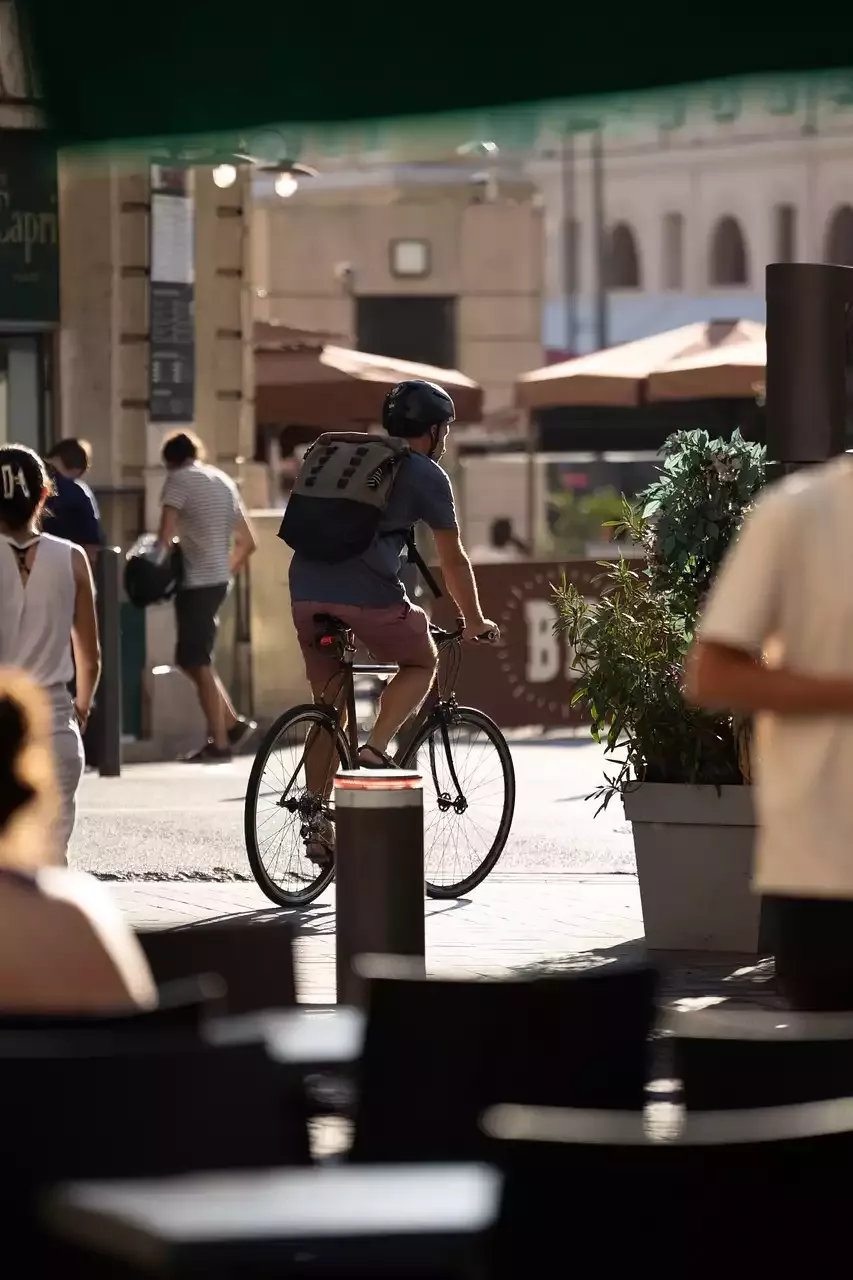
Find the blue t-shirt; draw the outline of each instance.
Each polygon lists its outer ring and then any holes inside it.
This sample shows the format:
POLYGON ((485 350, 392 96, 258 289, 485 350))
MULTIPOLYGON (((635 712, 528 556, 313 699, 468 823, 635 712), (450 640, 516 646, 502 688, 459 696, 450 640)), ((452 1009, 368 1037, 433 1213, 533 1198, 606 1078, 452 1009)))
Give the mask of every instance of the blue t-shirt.
POLYGON ((375 541, 363 555, 335 564, 311 561, 294 554, 290 570, 291 600, 379 608, 391 606, 406 599, 401 573, 407 530, 422 520, 433 530, 456 530, 457 523, 451 484, 446 474, 435 462, 423 455, 413 453, 402 461, 375 541))
POLYGON ((96 501, 90 489, 83 482, 66 477, 51 469, 51 475, 56 493, 47 501, 43 524, 46 533, 65 539, 79 546, 101 546, 103 539, 96 501))

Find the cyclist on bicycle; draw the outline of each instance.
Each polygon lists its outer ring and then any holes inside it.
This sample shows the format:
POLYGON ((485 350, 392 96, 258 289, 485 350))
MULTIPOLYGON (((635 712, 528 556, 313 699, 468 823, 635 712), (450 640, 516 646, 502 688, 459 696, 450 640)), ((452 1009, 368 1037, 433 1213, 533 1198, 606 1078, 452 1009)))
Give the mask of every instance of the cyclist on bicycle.
POLYGON ((471 564, 461 542, 450 479, 438 465, 456 412, 451 397, 438 385, 421 379, 398 383, 384 400, 382 423, 388 435, 405 439, 411 452, 401 460, 376 538, 361 556, 338 563, 322 563, 295 553, 290 567, 290 588, 294 621, 315 701, 330 701, 329 688, 341 669, 337 660, 324 654, 316 645, 318 612, 333 615, 351 628, 360 642, 378 661, 398 665, 399 671, 386 687, 377 719, 358 760, 362 768, 394 767, 386 752, 392 737, 425 700, 436 673, 437 655, 425 612, 409 600, 400 576, 408 531, 421 520, 431 529, 446 588, 464 622, 464 640, 473 641, 498 633, 495 623, 483 616, 471 564))

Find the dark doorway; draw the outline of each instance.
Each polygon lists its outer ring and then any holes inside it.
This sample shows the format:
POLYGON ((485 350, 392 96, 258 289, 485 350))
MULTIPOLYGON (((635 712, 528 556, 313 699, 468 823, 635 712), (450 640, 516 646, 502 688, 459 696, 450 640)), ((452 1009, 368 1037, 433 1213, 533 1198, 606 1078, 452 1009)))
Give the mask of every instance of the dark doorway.
POLYGON ((455 368, 457 363, 456 344, 456 298, 451 296, 370 296, 356 298, 357 343, 360 350, 390 357, 429 364, 445 368, 455 368))

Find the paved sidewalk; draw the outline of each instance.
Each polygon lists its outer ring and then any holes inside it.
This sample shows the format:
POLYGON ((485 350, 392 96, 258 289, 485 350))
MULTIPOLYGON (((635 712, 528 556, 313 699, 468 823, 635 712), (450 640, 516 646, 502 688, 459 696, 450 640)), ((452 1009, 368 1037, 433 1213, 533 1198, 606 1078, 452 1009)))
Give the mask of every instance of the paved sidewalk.
MULTIPOLYGON (((645 958, 642 917, 637 877, 627 875, 537 874, 492 876, 467 899, 426 902, 427 969, 430 974, 453 973, 492 976, 514 972, 539 973, 578 971, 614 962, 645 958)), ((283 914, 252 883, 145 880, 107 883, 135 927, 165 928, 236 916, 259 921, 283 914)), ((664 971, 664 995, 671 1000, 688 1000, 694 1005, 729 997, 763 1005, 776 1003, 771 969, 748 959, 678 954, 650 956, 664 971)), ((291 914, 297 927, 297 971, 300 999, 313 1004, 333 1003, 335 996, 334 963, 334 890, 308 908, 291 914)))

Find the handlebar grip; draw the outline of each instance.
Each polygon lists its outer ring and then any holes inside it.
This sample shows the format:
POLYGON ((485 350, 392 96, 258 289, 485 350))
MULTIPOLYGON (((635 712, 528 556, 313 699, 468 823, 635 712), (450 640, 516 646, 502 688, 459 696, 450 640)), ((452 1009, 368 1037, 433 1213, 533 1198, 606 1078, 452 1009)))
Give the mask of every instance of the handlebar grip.
MULTIPOLYGON (((499 639, 500 634, 499 630, 491 629, 475 637, 477 642, 494 643, 499 639)), ((463 618, 456 618, 456 628, 461 635, 465 628, 465 623, 463 618)))

